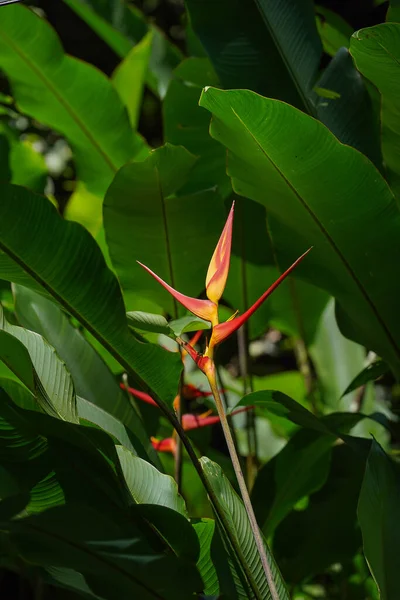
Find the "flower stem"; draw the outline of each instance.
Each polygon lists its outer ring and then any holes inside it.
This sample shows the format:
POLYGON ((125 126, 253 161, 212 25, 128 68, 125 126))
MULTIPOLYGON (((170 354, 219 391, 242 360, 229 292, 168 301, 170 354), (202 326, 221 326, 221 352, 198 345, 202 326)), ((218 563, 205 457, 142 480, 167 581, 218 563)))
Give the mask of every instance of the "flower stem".
POLYGON ((279 596, 276 587, 267 555, 263 539, 257 523, 238 456, 219 392, 217 382, 214 362, 210 360, 205 371, 211 390, 213 394, 231 459, 238 483, 242 498, 247 514, 266 578, 270 591, 272 600, 279 600, 279 596))

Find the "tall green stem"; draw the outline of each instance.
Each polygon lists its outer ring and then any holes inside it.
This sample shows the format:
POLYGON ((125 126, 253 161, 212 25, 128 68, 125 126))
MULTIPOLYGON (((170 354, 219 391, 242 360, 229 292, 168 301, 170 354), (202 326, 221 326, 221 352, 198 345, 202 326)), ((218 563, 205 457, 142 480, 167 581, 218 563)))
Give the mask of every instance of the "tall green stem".
POLYGON ((276 587, 266 552, 263 539, 257 523, 238 456, 219 392, 217 382, 215 364, 211 359, 204 370, 213 394, 231 459, 238 483, 242 498, 248 517, 254 538, 258 551, 271 595, 271 600, 279 600, 279 596, 276 587))

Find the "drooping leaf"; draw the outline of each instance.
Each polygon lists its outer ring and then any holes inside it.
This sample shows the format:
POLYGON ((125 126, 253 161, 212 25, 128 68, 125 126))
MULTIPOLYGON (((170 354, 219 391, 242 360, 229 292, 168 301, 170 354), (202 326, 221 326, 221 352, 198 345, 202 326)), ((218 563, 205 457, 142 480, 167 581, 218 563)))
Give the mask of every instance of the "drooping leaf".
POLYGON ((330 97, 319 97, 315 93, 314 100, 318 114, 318 118, 342 141, 352 146, 370 158, 378 168, 382 168, 382 161, 379 137, 380 132, 379 123, 379 115, 375 114, 373 104, 362 76, 357 70, 347 48, 340 48, 331 61, 317 82, 317 86, 324 88, 330 93, 330 97))
POLYGON ((344 337, 338 327, 335 319, 334 302, 330 301, 321 318, 316 336, 313 344, 310 348, 310 354, 317 373, 319 389, 321 393, 321 399, 325 412, 331 412, 337 410, 349 410, 356 399, 356 394, 352 394, 342 401, 343 391, 349 383, 364 366, 366 358, 365 348, 344 337))
POLYGON ((325 7, 320 5, 315 7, 317 20, 317 27, 322 43, 324 52, 333 57, 343 47, 348 48, 350 43, 350 38, 353 32, 352 28, 340 15, 325 7))
POLYGON ((397 550, 400 534, 398 525, 400 490, 400 473, 398 464, 392 461, 377 442, 373 441, 367 463, 358 505, 358 517, 362 532, 364 553, 379 590, 381 600, 389 600, 396 598, 399 593, 399 582, 398 575, 400 564, 397 550))
POLYGON ((93 0, 64 0, 116 53, 121 58, 125 58, 134 44, 139 43, 150 30, 153 36, 151 54, 146 82, 153 93, 162 98, 164 97, 173 70, 178 64, 182 58, 181 52, 156 25, 146 22, 144 15, 137 8, 130 4, 121 3, 116 7, 115 0, 107 0, 100 3, 93 0))
POLYGON ((199 158, 191 171, 190 179, 185 183, 182 193, 191 193, 217 186, 219 192, 224 199, 232 191, 229 179, 226 174, 226 154, 223 148, 209 136, 207 113, 198 106, 199 98, 203 87, 209 85, 218 86, 218 79, 209 60, 202 58, 191 57, 185 60, 175 69, 163 103, 163 112, 164 134, 165 141, 177 145, 182 145, 199 158))
POLYGON ((151 344, 143 344, 135 340, 128 328, 123 302, 117 280, 107 268, 98 246, 91 237, 80 225, 62 220, 53 206, 44 198, 16 186, 3 186, 1 190, 2 198, 0 214, 0 277, 28 286, 41 286, 97 338, 114 357, 145 386, 149 386, 156 395, 171 403, 176 394, 181 365, 179 357, 151 344))
POLYGON ((9 78, 17 105, 22 111, 63 134, 71 145, 77 166, 80 185, 78 192, 69 209, 70 217, 83 222, 96 233, 101 222, 101 201, 107 188, 118 168, 143 149, 143 141, 132 133, 126 111, 110 81, 98 70, 87 64, 65 55, 58 37, 45 20, 26 7, 15 5, 3 7, 0 28, 0 67, 9 78), (78 200, 80 191, 91 195, 93 203, 88 206, 78 200), (96 110, 93 105, 95 98, 96 110), (37 38, 42 42, 37 44, 37 38))
POLYGON ((386 167, 389 181, 395 195, 399 198, 400 190, 400 161, 399 157, 400 141, 400 120, 399 116, 400 104, 400 86, 399 82, 400 64, 400 24, 388 23, 361 30, 353 34, 351 39, 350 50, 357 67, 365 77, 371 81, 381 94, 381 139, 383 159, 386 167))
POLYGON ((73 327, 68 318, 57 305, 41 295, 27 288, 17 285, 13 287, 16 313, 20 323, 26 327, 44 336, 55 349, 60 357, 65 363, 72 376, 77 394, 84 399, 80 404, 83 413, 78 410, 79 416, 91 420, 90 415, 94 418, 94 422, 99 425, 94 413, 100 418, 104 429, 108 431, 106 421, 111 428, 115 417, 118 421, 120 428, 124 429, 122 422, 130 431, 124 435, 131 436, 134 447, 140 456, 157 462, 157 456, 153 450, 148 436, 138 414, 130 404, 126 395, 119 386, 115 378, 96 351, 77 328, 73 327))
MULTIPOLYGON (((57 354, 54 348, 40 335, 21 327, 10 324, 5 318, 3 309, 0 304, 0 330, 11 336, 23 344, 29 355, 20 356, 21 350, 16 348, 14 343, 11 349, 13 353, 17 351, 17 355, 10 355, 7 365, 36 396, 42 409, 52 415, 73 422, 78 422, 75 393, 72 378, 64 363, 57 354)), ((4 360, 4 354, 1 359, 4 360)))
POLYGON ((345 390, 341 396, 344 396, 371 381, 375 381, 388 372, 388 366, 385 362, 381 360, 377 360, 370 364, 361 371, 351 382, 345 390))
POLYGON ((66 567, 82 573, 91 590, 102 597, 111 600, 117 595, 123 597, 139 597, 144 600, 167 599, 185 599, 201 589, 201 580, 193 564, 178 557, 155 552, 141 532, 133 525, 128 526, 128 521, 124 527, 112 520, 112 516, 106 517, 97 512, 92 508, 77 505, 55 508, 33 517, 7 523, 7 529, 20 554, 27 560, 32 561, 43 566, 66 567))
POLYGON ((211 544, 215 528, 215 520, 202 518, 204 519, 192 520, 193 527, 198 537, 200 546, 200 555, 197 563, 197 567, 204 583, 204 593, 206 596, 219 595, 219 591, 218 576, 211 558, 211 544))
POLYGON ((265 205, 271 214, 270 225, 274 235, 276 254, 280 257, 287 257, 283 264, 288 264, 313 243, 316 248, 297 269, 296 274, 321 287, 336 297, 339 323, 345 335, 375 350, 398 371, 400 363, 399 331, 397 315, 397 306, 393 296, 394 266, 400 253, 399 235, 400 215, 391 191, 371 163, 355 150, 339 143, 323 125, 284 103, 263 98, 249 91, 223 91, 208 89, 202 95, 200 103, 214 114, 210 134, 228 147, 228 167, 235 191, 265 205), (378 233, 372 240, 368 232, 371 228, 378 233))
POLYGON ((131 125, 134 130, 137 128, 142 101, 146 76, 153 39, 153 35, 150 31, 137 45, 133 47, 125 58, 118 66, 114 72, 112 78, 113 83, 123 103, 126 107, 128 112, 131 125))
POLYGON ((141 308, 142 302, 138 297, 142 296, 155 302, 175 317, 175 305, 172 297, 134 261, 139 260, 154 271, 176 289, 189 296, 196 296, 204 289, 207 267, 220 232, 219 223, 223 221, 222 201, 213 190, 182 197, 174 197, 175 192, 181 188, 196 161, 195 157, 182 147, 166 145, 156 150, 144 162, 132 162, 119 171, 107 193, 104 204, 104 218, 106 237, 112 261, 125 292, 129 309, 141 308))
POLYGON ((279 2, 252 0, 219 0, 208 3, 209 11, 203 0, 187 0, 187 5, 193 29, 201 41, 211 60, 222 84, 226 88, 246 88, 268 97, 278 98, 312 113, 313 109, 309 96, 316 79, 322 48, 316 27, 313 4, 308 0, 293 2, 289 0, 279 2))
MULTIPOLYGON (((205 474, 216 495, 216 500, 236 540, 237 545, 242 551, 242 557, 234 556, 240 564, 244 560, 247 566, 248 582, 253 593, 257 593, 257 597, 269 600, 272 598, 255 543, 246 511, 242 502, 224 475, 220 466, 205 457, 201 457, 201 464, 205 474)), ((288 600, 288 595, 282 578, 268 547, 265 541, 266 551, 279 600, 288 600)), ((249 598, 242 586, 239 575, 235 573, 234 577, 239 598, 249 598)))
POLYGON ((178 492, 177 484, 170 476, 161 473, 153 466, 144 460, 136 456, 128 449, 122 446, 117 446, 118 455, 127 485, 135 502, 139 504, 154 504, 167 507, 178 512, 186 517, 187 513, 184 499, 178 492))

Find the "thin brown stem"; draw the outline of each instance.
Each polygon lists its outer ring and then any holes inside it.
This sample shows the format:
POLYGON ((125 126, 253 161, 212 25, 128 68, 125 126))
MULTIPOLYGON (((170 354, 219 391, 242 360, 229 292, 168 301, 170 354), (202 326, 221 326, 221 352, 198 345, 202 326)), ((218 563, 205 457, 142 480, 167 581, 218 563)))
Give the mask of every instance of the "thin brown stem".
POLYGON ((248 516, 250 525, 266 578, 270 591, 272 600, 280 600, 266 552, 263 538, 258 526, 244 477, 227 418, 222 403, 217 384, 215 366, 211 360, 204 372, 205 372, 214 398, 230 456, 236 476, 244 505, 248 516))
MULTIPOLYGON (((246 428, 248 451, 246 464, 247 486, 250 491, 254 484, 257 460, 257 446, 255 425, 254 412, 251 410, 246 413, 246 428)), ((249 370, 248 335, 246 323, 237 332, 238 347, 239 367, 240 372, 243 382, 243 391, 245 395, 253 391, 252 379, 249 370)))
MULTIPOLYGON (((182 493, 182 470, 183 464, 182 441, 179 435, 176 440, 175 462, 174 467, 174 477, 177 484, 179 493, 182 493)), ((182 422, 183 404, 185 400, 183 396, 184 378, 184 370, 182 370, 179 385, 178 391, 179 401, 176 412, 178 421, 181 425, 182 422)), ((180 351, 182 355, 182 353, 180 347, 180 351)))

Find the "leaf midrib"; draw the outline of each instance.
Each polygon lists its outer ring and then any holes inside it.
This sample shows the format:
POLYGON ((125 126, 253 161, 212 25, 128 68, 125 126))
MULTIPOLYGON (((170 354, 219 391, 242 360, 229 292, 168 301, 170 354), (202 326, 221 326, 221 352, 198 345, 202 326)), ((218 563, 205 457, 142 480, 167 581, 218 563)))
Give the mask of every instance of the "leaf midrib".
POLYGON ((386 324, 364 286, 357 276, 347 260, 323 224, 315 213, 302 197, 295 187, 287 178, 277 165, 267 153, 255 135, 248 127, 232 106, 231 108, 232 112, 242 126, 252 139, 262 153, 295 196, 303 208, 309 215, 317 226, 323 236, 328 242, 359 290, 363 298, 370 308, 385 334, 399 361, 400 361, 400 349, 386 324))
MULTIPOLYGON (((0 29, 0 35, 11 48, 20 58, 25 63, 50 91, 60 105, 64 108, 71 118, 81 130, 88 140, 90 144, 99 155, 113 173, 117 172, 118 168, 96 140, 95 137, 86 126, 73 108, 57 90, 57 89, 48 78, 35 64, 12 40, 4 31, 0 29)), ((65 61, 66 57, 64 53, 62 61, 65 61)))

